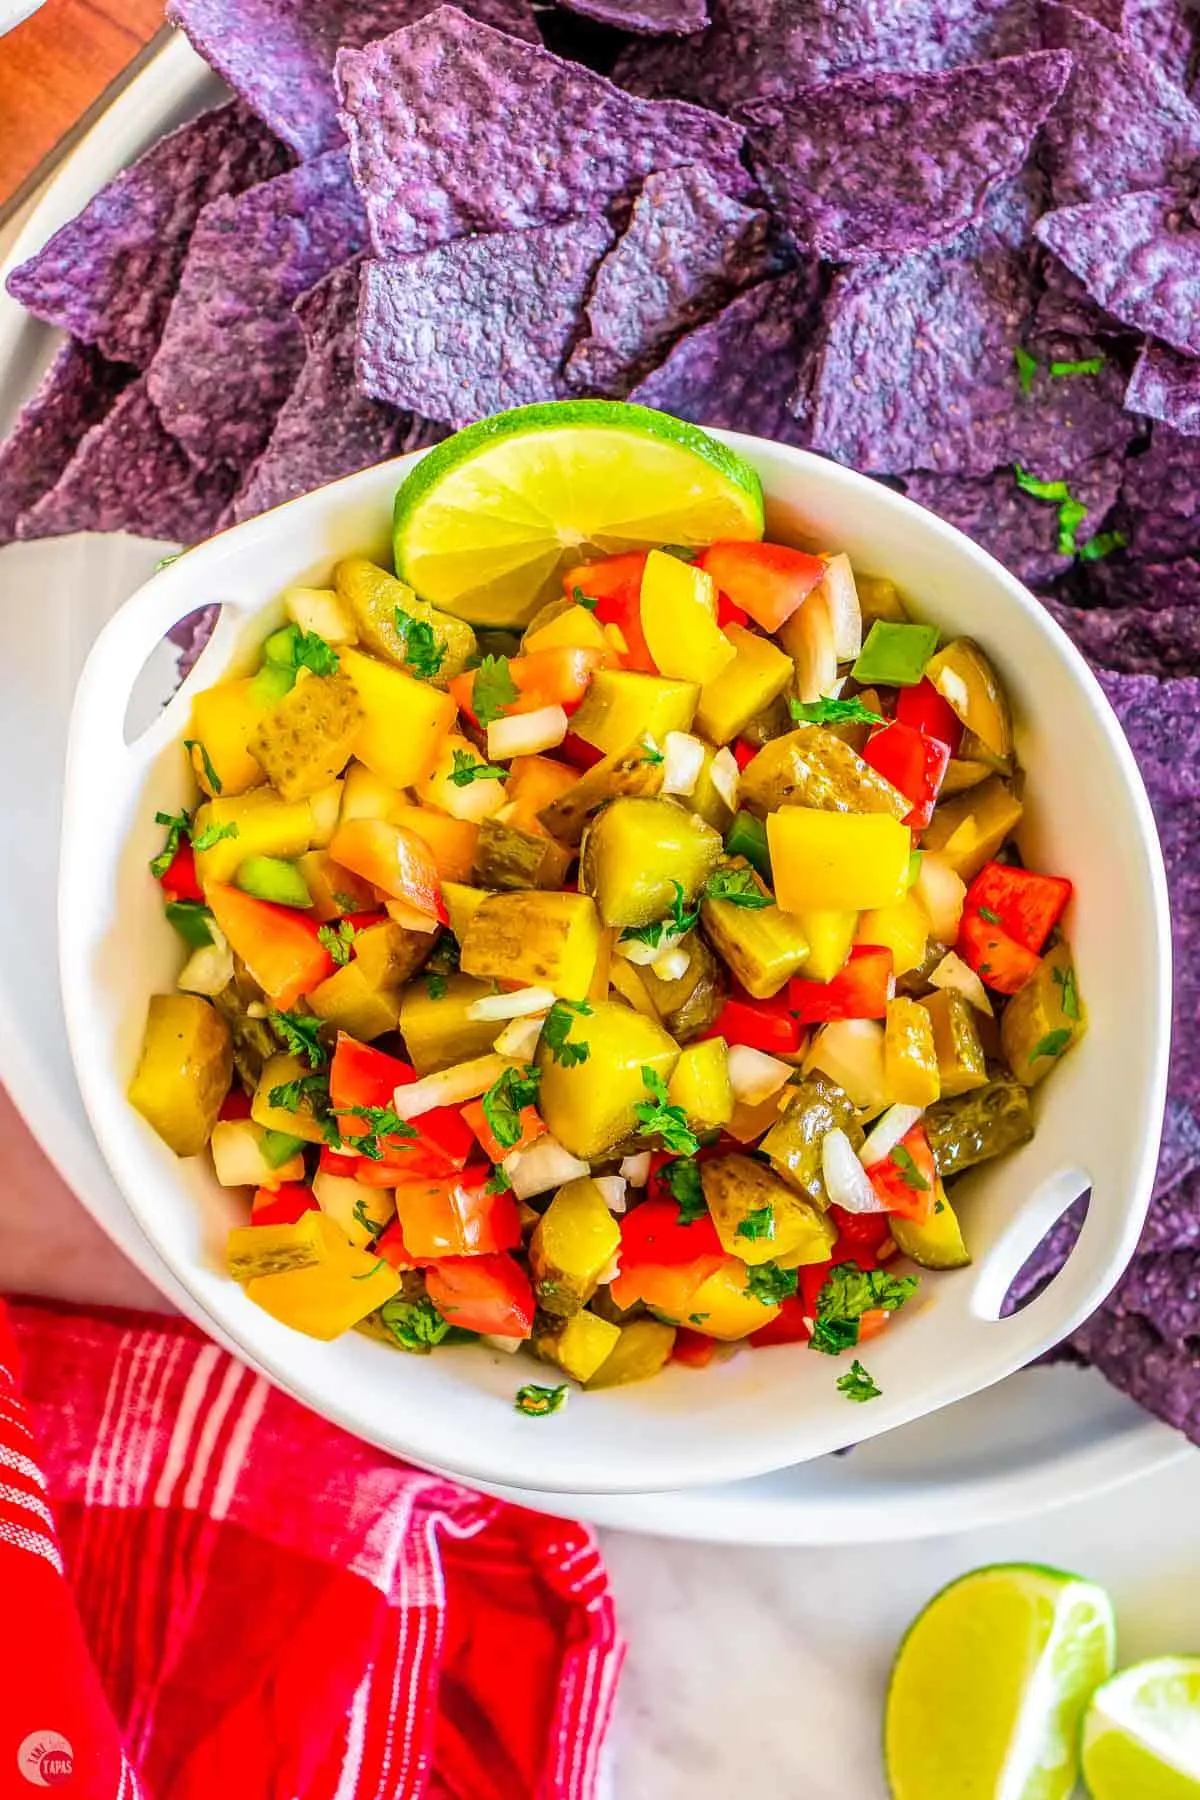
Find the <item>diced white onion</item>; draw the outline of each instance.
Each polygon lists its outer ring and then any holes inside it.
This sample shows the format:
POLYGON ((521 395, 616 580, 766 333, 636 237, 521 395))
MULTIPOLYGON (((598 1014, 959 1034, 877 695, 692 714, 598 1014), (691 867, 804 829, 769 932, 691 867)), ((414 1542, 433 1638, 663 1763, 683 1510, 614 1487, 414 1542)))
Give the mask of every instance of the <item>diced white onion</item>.
POLYGON ((595 1177, 595 1184, 601 1193, 610 1212, 617 1215, 624 1214, 627 1204, 626 1193, 627 1184, 623 1176, 611 1176, 595 1177))
POLYGON ((691 957, 681 944, 677 944, 665 950, 660 950, 652 965, 652 972, 662 981, 677 981, 685 975, 690 965, 691 957))
POLYGON ((714 757, 710 766, 710 776, 713 786, 721 798, 731 810, 736 810, 740 775, 737 763, 732 751, 726 745, 714 757))
POLYGON ((544 1021, 544 1016, 538 1015, 514 1020, 495 1038, 493 1048, 501 1056, 525 1063, 531 1062, 536 1049, 544 1021))
POLYGON ((299 1151, 277 1168, 271 1168, 262 1154, 264 1128, 251 1119, 218 1120, 212 1130, 210 1146, 216 1178, 223 1187, 264 1187, 275 1189, 285 1182, 304 1180, 304 1161, 299 1151))
POLYGON ((393 1101, 395 1111, 401 1119, 411 1120, 439 1107, 460 1104, 484 1094, 502 1075, 508 1065, 504 1058, 495 1054, 490 1054, 429 1075, 410 1085, 398 1087, 395 1091, 393 1101))
POLYGON ((727 1060, 729 1081, 735 1100, 749 1106, 758 1106, 781 1090, 795 1072, 791 1065, 746 1045, 733 1045, 728 1049, 727 1060))
POLYGON ((798 697, 802 702, 811 703, 830 695, 838 678, 838 657, 832 617, 822 583, 808 595, 789 623, 788 644, 796 665, 798 697))
POLYGON ((912 890, 913 895, 929 919, 930 933, 936 942, 953 943, 958 935, 966 891, 965 884, 945 858, 937 852, 925 851, 922 855, 912 890))
POLYGON ((704 765, 705 748, 702 741, 688 733, 672 730, 665 735, 661 793, 688 796, 693 793, 704 765))
POLYGON ((624 1157, 619 1166, 619 1173, 632 1187, 639 1188, 645 1187, 649 1179, 652 1159, 650 1151, 624 1157))
POLYGON ((471 1004, 467 1010, 468 1018, 479 1021, 516 1019, 547 1012, 554 1005, 555 995, 545 987, 529 986, 517 990, 484 996, 471 1004))
POLYGON ((189 958, 178 978, 177 985, 181 991, 211 997, 221 993, 234 978, 233 954, 227 941, 212 919, 206 922, 214 941, 210 944, 198 947, 189 958))
POLYGON ((922 1116, 923 1108, 914 1105, 894 1104, 882 1116, 867 1137, 860 1154, 860 1159, 864 1167, 868 1168, 884 1160, 922 1116))
POLYGON ((678 945, 681 940, 678 934, 664 932, 658 942, 652 945, 638 939, 619 939, 615 947, 615 954, 636 965, 645 967, 654 964, 663 956, 678 945))
POLYGON ((804 1061, 805 1073, 816 1067, 842 1087, 856 1109, 884 1105, 888 1097, 884 1082, 884 1027, 877 1022, 868 1020, 845 1020, 826 1024, 815 1034, 804 1061))
POLYGON ((511 1152, 503 1161, 502 1166, 511 1183, 513 1193, 518 1200, 524 1200, 557 1187, 568 1181, 590 1174, 589 1165, 574 1156, 554 1137, 547 1134, 540 1137, 526 1149, 511 1152))
POLYGON ((532 712, 507 716, 494 720, 487 728, 487 749, 489 759, 497 760, 535 754, 551 749, 562 743, 568 728, 567 715, 560 705, 552 705, 532 712))
POLYGON ((246 1014, 248 1018, 263 1019, 268 1018, 270 1009, 264 1003, 256 1001, 250 1001, 246 1008, 246 1014))
POLYGON ((861 1161, 854 1151, 849 1139, 842 1130, 835 1128, 827 1132, 822 1141, 822 1174, 831 1202, 852 1213, 877 1213, 885 1210, 861 1161))
POLYGON ((827 603, 833 635, 836 658, 840 664, 855 660, 861 651, 863 638, 861 609, 850 559, 844 552, 825 557, 826 572, 820 586, 827 603))
POLYGON ((620 1272, 620 1253, 618 1249, 597 1279, 597 1286, 608 1286, 620 1272))
POLYGON ((973 1007, 991 1016, 993 1008, 981 978, 952 950, 942 960, 928 978, 935 988, 954 990, 962 994, 973 1007))
POLYGON ((509 1355, 515 1354, 522 1348, 523 1340, 516 1337, 507 1337, 491 1334, 482 1334, 482 1341, 490 1347, 509 1355))

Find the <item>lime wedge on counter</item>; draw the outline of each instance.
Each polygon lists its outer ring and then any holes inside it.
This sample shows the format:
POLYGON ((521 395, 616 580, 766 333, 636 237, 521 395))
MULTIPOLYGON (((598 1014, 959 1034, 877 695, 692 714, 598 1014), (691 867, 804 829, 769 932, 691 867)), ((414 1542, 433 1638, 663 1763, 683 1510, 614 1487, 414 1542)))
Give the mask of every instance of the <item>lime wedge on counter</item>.
POLYGON ((1200 1657, 1163 1657, 1125 1669, 1096 1692, 1084 1723, 1082 1760, 1084 1777, 1093 1800, 1200 1800, 1200 1657))
POLYGON ((547 599, 561 596, 560 572, 576 562, 657 545, 701 546, 719 539, 758 540, 763 533, 763 498, 758 474, 744 459, 693 425, 639 406, 596 399, 528 406, 479 422, 450 437, 421 460, 397 492, 393 516, 396 573, 434 606, 485 627, 522 626, 547 599))
POLYGON ((1030 1565, 996 1565, 970 1573, 937 1594, 911 1626, 897 1653, 887 1696, 884 1752, 893 1800, 1068 1800, 1078 1776, 1080 1724, 1091 1693, 1112 1673, 1115 1633, 1112 1605, 1104 1590, 1062 1571, 1030 1565))

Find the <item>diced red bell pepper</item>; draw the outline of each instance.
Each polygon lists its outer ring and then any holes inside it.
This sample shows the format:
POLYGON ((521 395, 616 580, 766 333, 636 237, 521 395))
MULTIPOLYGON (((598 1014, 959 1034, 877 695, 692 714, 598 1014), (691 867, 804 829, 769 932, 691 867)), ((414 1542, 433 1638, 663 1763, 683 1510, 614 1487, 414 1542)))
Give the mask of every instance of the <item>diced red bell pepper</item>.
POLYGON ((159 879, 166 900, 204 902, 204 893, 197 877, 193 852, 189 842, 180 845, 170 863, 159 879))
POLYGON ((328 848, 331 859, 369 882, 389 898, 388 915, 407 928, 429 933, 448 920, 435 856, 430 846, 415 833, 378 818, 355 818, 338 826, 328 848))
POLYGON ((898 689, 895 710, 895 719, 947 745, 952 755, 957 752, 962 739, 963 725, 948 703, 926 677, 914 686, 898 689))
POLYGON ((708 546, 695 561, 708 572, 719 590, 766 632, 775 632, 795 611, 824 577, 825 566, 821 558, 784 546, 761 542, 724 541, 708 546))
MULTIPOLYGON (((551 648, 508 659, 508 672, 517 691, 517 698, 504 708, 505 715, 511 716, 540 710, 551 705, 560 705, 568 712, 573 711, 583 699, 594 673, 612 660, 609 653, 597 649, 551 648)), ((448 687, 460 709, 476 726, 479 722, 472 705, 476 670, 470 670, 450 679, 448 687)))
POLYGON ((671 1360, 692 1368, 700 1369, 708 1366, 715 1356, 717 1344, 715 1339, 684 1327, 677 1329, 671 1360))
POLYGON ((938 1201, 944 1201, 944 1194, 931 1148, 922 1124, 916 1123, 905 1135, 886 1158, 872 1165, 868 1171, 874 1189, 886 1211, 920 1224, 927 1223, 938 1201))
POLYGON ((949 745, 928 735, 897 719, 873 731, 861 753, 864 760, 910 801, 912 807, 901 822, 916 831, 924 830, 931 820, 950 757, 949 745))
MULTIPOLYGON (((410 1084, 417 1079, 412 1066, 371 1046, 359 1042, 343 1031, 339 1031, 330 1068, 329 1083, 331 1105, 336 1112, 353 1107, 391 1107, 396 1087, 410 1084)), ((344 1118, 339 1128, 342 1136, 347 1139, 364 1135, 370 1130, 369 1124, 353 1116, 344 1118)))
POLYGON ((401 1220, 396 1216, 387 1226, 375 1243, 375 1253, 394 1269, 402 1273, 414 1270, 423 1266, 421 1261, 410 1252, 405 1242, 401 1220))
POLYGON ((627 647, 621 661, 626 669, 655 674, 659 672, 646 644, 640 621, 640 586, 647 558, 643 551, 611 557, 595 563, 575 566, 564 573, 563 585, 566 596, 573 599, 576 588, 596 602, 595 617, 601 625, 615 625, 620 631, 627 647))
POLYGON ((357 1165, 361 1159, 357 1155, 339 1153, 327 1145, 322 1145, 319 1153, 318 1171, 345 1179, 357 1179, 357 1165))
POLYGON ((620 1259, 622 1271, 642 1265, 673 1266, 689 1264, 705 1254, 723 1258, 724 1252, 711 1217, 706 1213, 688 1224, 680 1223, 680 1205, 673 1199, 648 1199, 629 1210, 620 1221, 621 1240, 620 1259))
POLYGON ((798 1273, 798 1292, 806 1317, 815 1318, 820 1295, 832 1269, 838 1264, 852 1262, 865 1271, 873 1270, 877 1266, 875 1257, 864 1249, 836 1243, 831 1258, 823 1263, 800 1266, 798 1273))
POLYGON ((218 925, 236 955, 240 957, 252 977, 280 1011, 287 1011, 333 973, 334 961, 318 935, 318 924, 297 910, 259 900, 231 886, 212 884, 206 896, 218 925))
POLYGON ((731 624, 744 628, 748 625, 749 616, 743 608, 737 605, 723 592, 718 592, 717 600, 716 621, 718 628, 723 629, 731 624))
POLYGON ((985 923, 997 924, 1012 939, 1029 951, 1040 954, 1050 933, 1061 917, 1073 894, 1073 885, 1068 879, 1040 874, 993 861, 986 864, 969 886, 964 903, 964 913, 978 913, 985 923))
POLYGON ((836 1225, 838 1234, 836 1242, 840 1260, 856 1259, 865 1256, 872 1264, 891 1233, 887 1213, 851 1213, 836 1205, 831 1205, 827 1217, 836 1225))
POLYGON ((808 1341, 811 1335, 807 1319, 812 1316, 798 1292, 782 1300, 778 1315, 766 1325, 749 1335, 748 1341, 754 1348, 808 1341))
POLYGON ((585 771, 604 759, 604 752, 592 745, 575 733, 568 731, 559 749, 561 759, 576 768, 585 771))
POLYGON ((257 1226, 296 1223, 306 1212, 320 1210, 312 1190, 308 1186, 298 1183, 284 1183, 278 1189, 258 1188, 253 1197, 251 1213, 251 1224, 257 1226))
POLYGON ((444 1259, 427 1269, 426 1289, 437 1310, 454 1326, 488 1335, 527 1339, 532 1333, 535 1304, 530 1277, 512 1255, 504 1254, 444 1259))
POLYGON ((692 1310, 693 1298, 705 1281, 726 1263, 734 1260, 723 1255, 705 1254, 685 1263, 665 1264, 649 1263, 620 1271, 610 1285, 610 1294, 617 1306, 628 1307, 640 1301, 667 1321, 683 1321, 692 1310))
POLYGON ((739 772, 743 772, 758 754, 758 747, 753 745, 742 739, 737 739, 733 746, 733 753, 739 772))
POLYGON ((487 1192, 487 1173, 480 1170, 480 1179, 474 1185, 457 1175, 439 1181, 409 1177, 395 1187, 396 1206, 407 1251, 419 1261, 492 1254, 520 1247, 521 1225, 517 1204, 510 1192, 487 1192))
POLYGON ((222 1121, 231 1121, 250 1118, 252 1114, 252 1103, 250 1098, 240 1086, 235 1083, 230 1089, 222 1103, 218 1117, 222 1121))
POLYGON ((801 1046, 803 1030, 799 1021, 791 1015, 787 992, 770 1000, 758 1000, 733 994, 728 998, 714 1023, 700 1035, 706 1038, 721 1037, 730 1045, 742 1045, 775 1055, 797 1054, 801 1046))
MULTIPOLYGON (((456 1107, 447 1106, 428 1111, 412 1123, 412 1136, 385 1136, 380 1139, 381 1159, 357 1158, 352 1170, 339 1169, 334 1172, 349 1173, 368 1186, 386 1188, 412 1176, 435 1177, 452 1174, 464 1168, 474 1143, 473 1134, 456 1107)), ((338 1115, 339 1133, 348 1143, 371 1132, 370 1122, 343 1110, 352 1107, 391 1107, 396 1088, 413 1084, 418 1079, 412 1065, 339 1032, 330 1072, 330 1099, 338 1115)))
POLYGON ((524 1107, 519 1114, 520 1136, 513 1144, 501 1145, 489 1125, 481 1099, 464 1104, 461 1108, 461 1115, 491 1162, 498 1163, 515 1151, 524 1150, 546 1131, 546 1126, 535 1108, 531 1105, 524 1107))
POLYGON ((979 912, 964 912, 956 945, 957 954, 996 992, 1014 994, 1029 981, 1037 970, 1039 958, 1000 927, 985 920, 979 912))
POLYGON ((794 976, 789 985, 789 1007, 801 1025, 813 1025, 835 1021, 862 1019, 883 1019, 895 989, 892 952, 888 947, 864 945, 853 947, 844 967, 829 982, 818 982, 794 976))

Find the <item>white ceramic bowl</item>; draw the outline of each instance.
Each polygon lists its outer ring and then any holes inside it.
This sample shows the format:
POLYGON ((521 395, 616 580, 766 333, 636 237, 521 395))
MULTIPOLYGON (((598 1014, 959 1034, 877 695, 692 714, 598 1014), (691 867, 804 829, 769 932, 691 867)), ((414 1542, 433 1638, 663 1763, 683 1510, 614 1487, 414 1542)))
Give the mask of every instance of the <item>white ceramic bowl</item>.
POLYGON ((265 632, 282 617, 276 596, 290 583, 322 583, 338 557, 356 551, 387 559, 392 497, 413 457, 363 472, 219 536, 166 567, 124 605, 97 640, 78 689, 68 757, 60 883, 61 973, 66 1017, 79 1083, 100 1146, 144 1231, 201 1308, 282 1386, 343 1427, 412 1460, 479 1480, 561 1492, 637 1492, 727 1481, 796 1463, 902 1424, 1002 1379, 1071 1331, 1107 1293, 1134 1250, 1151 1192, 1165 1091, 1170 1009, 1169 923, 1164 873, 1151 812, 1131 752, 1099 687, 1069 641, 1015 578, 960 533, 890 490, 818 457, 753 439, 721 434, 757 466, 768 498, 768 537, 847 550, 859 568, 893 577, 924 619, 978 638, 994 658, 1014 700, 1018 751, 1029 776, 1020 844, 1031 864, 1072 877, 1078 893, 1067 919, 1091 1030, 1036 1094, 1037 1135, 1026 1148, 969 1174, 955 1190, 975 1263, 959 1273, 932 1274, 868 1357, 883 1398, 852 1407, 834 1386, 843 1364, 796 1345, 743 1353, 700 1374, 675 1365, 649 1383, 572 1399, 552 1420, 531 1420, 513 1410, 512 1394, 538 1367, 479 1346, 412 1358, 354 1333, 328 1346, 276 1324, 222 1271, 223 1230, 244 1209, 216 1184, 205 1158, 178 1161, 125 1101, 150 993, 172 988, 181 954, 145 865, 162 843, 153 814, 189 803, 181 754, 192 690, 246 669, 265 632), (126 742, 126 711, 139 671, 172 624, 206 602, 222 603, 219 626, 188 684, 138 740, 126 742), (1055 1218, 1090 1185, 1087 1223, 1069 1264, 1047 1291, 1015 1317, 997 1318, 1010 1279, 1055 1218))

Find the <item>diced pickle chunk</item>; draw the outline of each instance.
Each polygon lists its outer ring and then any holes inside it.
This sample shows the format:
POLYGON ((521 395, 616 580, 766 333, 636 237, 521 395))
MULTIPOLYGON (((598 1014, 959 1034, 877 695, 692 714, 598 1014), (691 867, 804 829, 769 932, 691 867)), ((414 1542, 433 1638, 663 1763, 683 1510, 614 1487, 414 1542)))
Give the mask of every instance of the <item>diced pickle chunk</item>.
POLYGON ((207 1143, 232 1080, 233 1054, 230 1027, 208 1001, 195 994, 152 995, 139 1063, 127 1094, 131 1102, 178 1157, 197 1155, 207 1143))
POLYGON ((1009 1076, 996 1076, 984 1086, 956 1098, 938 1101, 926 1113, 923 1122, 940 1176, 945 1179, 979 1163, 1021 1146, 1033 1137, 1033 1122, 1026 1088, 1009 1076))
POLYGON ((845 1132, 857 1150, 864 1140, 853 1103, 839 1086, 820 1072, 813 1072, 793 1090, 787 1108, 762 1141, 761 1148, 778 1174, 798 1191, 823 1208, 830 1204, 822 1172, 822 1142, 826 1132, 837 1127, 845 1132))

